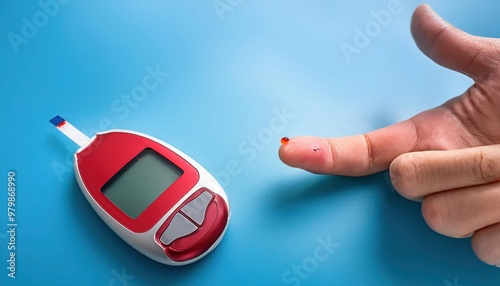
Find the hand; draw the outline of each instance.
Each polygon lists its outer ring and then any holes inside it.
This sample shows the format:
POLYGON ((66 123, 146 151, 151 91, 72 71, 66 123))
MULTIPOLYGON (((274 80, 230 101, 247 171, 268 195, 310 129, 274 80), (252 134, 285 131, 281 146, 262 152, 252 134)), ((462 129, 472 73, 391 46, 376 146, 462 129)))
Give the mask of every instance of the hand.
POLYGON ((422 201, 422 213, 428 225, 437 232, 452 237, 466 237, 472 235, 472 247, 479 258, 488 264, 500 265, 500 40, 473 36, 458 29, 443 20, 427 5, 421 5, 415 11, 412 18, 411 31, 417 45, 421 51, 438 64, 466 75, 474 80, 474 84, 461 95, 450 100, 440 106, 423 112, 409 119, 366 134, 339 138, 295 137, 279 149, 280 159, 289 166, 301 168, 314 173, 359 176, 370 174, 390 168, 390 177, 395 188, 400 194, 408 199, 422 201))

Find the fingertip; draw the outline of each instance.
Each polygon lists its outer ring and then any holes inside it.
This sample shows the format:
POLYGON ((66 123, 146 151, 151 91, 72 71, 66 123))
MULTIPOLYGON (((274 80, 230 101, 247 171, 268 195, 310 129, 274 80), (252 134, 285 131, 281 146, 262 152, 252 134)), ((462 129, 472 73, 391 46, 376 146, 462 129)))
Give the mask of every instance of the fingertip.
POLYGON ((444 19, 439 16, 428 4, 422 4, 416 8, 412 16, 410 30, 411 28, 411 33, 418 47, 424 54, 428 55, 432 47, 433 42, 432 41, 435 35, 439 33, 447 23, 444 19))
POLYGON ((416 168, 412 161, 413 153, 405 153, 395 158, 391 163, 389 167, 389 175, 393 186, 396 191, 402 196, 407 199, 415 201, 422 201, 422 196, 417 195, 412 183, 414 180, 416 168))
POLYGON ((331 162, 331 156, 327 141, 322 138, 306 136, 302 136, 300 137, 290 138, 286 143, 281 145, 278 152, 279 157, 283 163, 289 166, 303 169, 313 173, 322 173, 320 174, 330 173, 328 166, 331 162))
POLYGON ((429 20, 433 20, 444 21, 434 10, 429 4, 420 4, 414 11, 411 20, 411 28, 415 27, 415 28, 423 24, 427 24, 429 20), (426 21, 421 21, 424 20, 426 21))
POLYGON ((413 18, 420 16, 423 13, 427 13, 429 11, 433 11, 433 10, 429 4, 425 3, 418 5, 417 8, 416 7, 413 14, 413 18))
POLYGON ((471 241, 471 245, 474 252, 479 259, 485 263, 493 266, 500 267, 500 243, 498 242, 500 237, 500 223, 486 227, 475 232, 472 237, 471 241))
POLYGON ((289 155, 290 151, 287 145, 288 143, 287 141, 287 144, 283 144, 283 139, 281 140, 281 144, 278 150, 278 155, 281 161, 286 164, 289 165, 287 162, 288 162, 289 155))
POLYGON ((280 141, 281 144, 278 150, 278 155, 281 161, 287 165, 293 167, 295 167, 289 162, 293 162, 293 154, 294 152, 293 143, 290 143, 290 140, 294 141, 293 138, 291 139, 287 137, 283 137, 280 141))

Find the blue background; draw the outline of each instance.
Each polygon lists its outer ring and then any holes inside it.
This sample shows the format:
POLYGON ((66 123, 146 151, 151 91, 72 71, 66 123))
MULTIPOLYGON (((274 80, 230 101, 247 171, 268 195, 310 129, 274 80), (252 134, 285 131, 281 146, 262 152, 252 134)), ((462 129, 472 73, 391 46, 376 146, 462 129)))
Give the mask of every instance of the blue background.
MULTIPOLYGON (((356 27, 363 29, 374 19, 370 12, 385 9, 390 1, 185 1, 41 1, 0 1, 0 116, 2 140, 0 152, 0 181, 4 181, 0 197, 0 285, 7 285, 316 285, 500 285, 500 270, 480 262, 470 249, 470 239, 451 239, 435 233, 427 227, 420 214, 420 204, 403 199, 390 187, 386 172, 360 178, 315 175, 286 167, 277 158, 280 137, 301 135, 342 136, 366 132, 402 120, 462 93, 472 82, 465 77, 438 66, 419 52, 410 36, 409 23, 417 1, 401 1, 401 13, 392 14, 389 24, 373 32, 368 44, 348 58, 341 51, 342 42, 353 45, 356 27), (222 182, 230 199, 232 218, 226 235, 219 246, 205 258, 189 266, 169 267, 150 260, 133 249, 115 235, 92 210, 76 185, 70 156, 78 148, 47 121, 59 113, 90 136, 98 130, 113 128, 136 130, 160 138, 179 148, 203 165, 222 182), (7 278, 7 174, 15 170, 17 183, 16 210, 16 279, 7 278), (158 70, 155 86, 128 104, 121 98, 144 89, 143 79, 151 74, 151 70, 158 70), (321 242, 329 241, 335 245, 326 252, 321 242), (293 274, 299 266, 302 274, 293 274), (33 24, 36 30, 25 27, 33 24)), ((471 1, 429 1, 438 13, 458 27, 474 34, 500 38, 498 26, 498 1, 471 1)))

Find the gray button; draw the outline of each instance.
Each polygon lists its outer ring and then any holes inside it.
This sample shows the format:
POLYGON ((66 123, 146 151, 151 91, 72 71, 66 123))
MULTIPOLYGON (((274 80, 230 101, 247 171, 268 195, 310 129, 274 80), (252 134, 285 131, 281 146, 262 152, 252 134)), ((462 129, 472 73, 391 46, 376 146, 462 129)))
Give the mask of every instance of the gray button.
POLYGON ((194 221, 199 225, 203 223, 205 216, 205 214, 207 207, 211 200, 213 196, 207 191, 205 191, 196 198, 184 206, 181 210, 194 221))
POLYGON ((197 226, 191 222, 185 217, 181 214, 177 212, 167 228, 163 233, 160 238, 161 242, 167 245, 171 243, 176 239, 190 234, 197 230, 197 226))

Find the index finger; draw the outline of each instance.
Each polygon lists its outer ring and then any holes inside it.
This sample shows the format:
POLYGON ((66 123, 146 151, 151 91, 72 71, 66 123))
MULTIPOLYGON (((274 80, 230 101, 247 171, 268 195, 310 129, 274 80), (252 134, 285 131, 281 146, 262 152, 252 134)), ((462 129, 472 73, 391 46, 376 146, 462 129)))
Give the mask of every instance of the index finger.
POLYGON ((323 138, 306 136, 293 138, 286 144, 281 146, 279 152, 280 159, 286 164, 290 166, 300 168, 314 173, 325 174, 331 174, 355 176, 362 176, 378 172, 387 169, 392 161, 398 156, 403 153, 409 152, 415 149, 417 143, 416 128, 411 118, 384 128, 373 131, 369 133, 346 137, 336 138, 323 138))

